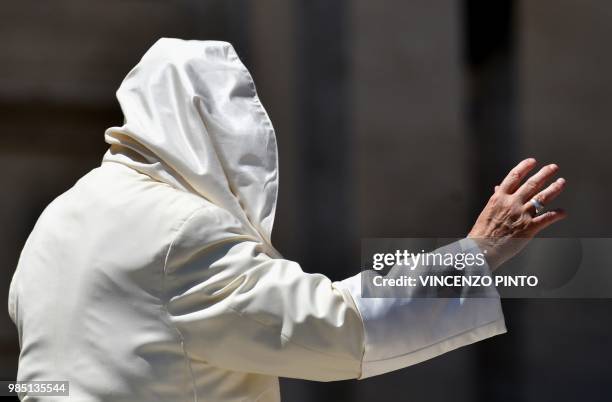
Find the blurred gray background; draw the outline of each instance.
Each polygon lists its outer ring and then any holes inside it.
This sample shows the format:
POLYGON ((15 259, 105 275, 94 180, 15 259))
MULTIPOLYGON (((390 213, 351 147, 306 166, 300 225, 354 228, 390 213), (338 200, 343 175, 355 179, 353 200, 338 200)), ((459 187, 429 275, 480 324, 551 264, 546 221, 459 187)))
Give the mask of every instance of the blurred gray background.
MULTIPOLYGON (((569 189, 555 203, 568 209, 570 217, 545 235, 608 237, 612 189, 609 184, 612 149, 612 2, 606 0, 464 1, 420 0, 405 1, 337 0, 180 0, 35 1, 3 2, 0 17, 0 166, 4 183, 0 203, 0 299, 6 301, 9 281, 26 238, 43 208, 85 173, 99 164, 104 151, 103 130, 123 121, 114 93, 123 77, 155 40, 162 36, 231 41, 253 75, 261 97, 275 125, 280 149, 281 187, 274 237, 276 248, 311 272, 322 272, 337 280, 358 272, 360 239, 366 237, 464 236, 496 184, 517 161, 531 155, 543 163, 558 162, 569 189)), ((285 401, 538 401, 612 401, 612 324, 609 300, 515 300, 503 302, 510 333, 391 374, 362 381, 328 383, 282 380, 282 393, 285 401)), ((19 349, 15 329, 4 311, 0 316, 0 379, 14 380, 19 349)))

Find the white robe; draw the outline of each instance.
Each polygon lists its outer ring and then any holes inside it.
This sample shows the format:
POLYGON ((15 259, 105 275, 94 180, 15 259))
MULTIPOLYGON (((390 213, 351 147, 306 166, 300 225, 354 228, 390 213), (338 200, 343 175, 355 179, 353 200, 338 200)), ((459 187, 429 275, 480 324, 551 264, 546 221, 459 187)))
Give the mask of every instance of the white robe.
MULTIPOLYGON (((275 135, 268 116, 258 100, 251 77, 229 43, 160 39, 123 81, 117 93, 125 118, 124 126, 107 129, 106 141, 111 145, 101 164, 45 208, 24 248, 9 292, 9 312, 18 328, 21 350, 17 380, 69 380, 71 401, 279 401, 278 376, 325 381, 370 377, 414 364, 462 346, 506 331, 499 299, 367 299, 360 296, 360 274, 335 284, 323 275, 304 273, 299 264, 282 258, 269 241, 277 199, 278 167, 275 135)), ((458 251, 474 245, 465 240, 456 244, 458 251)), ((35 401, 38 397, 22 395, 22 400, 35 401)))

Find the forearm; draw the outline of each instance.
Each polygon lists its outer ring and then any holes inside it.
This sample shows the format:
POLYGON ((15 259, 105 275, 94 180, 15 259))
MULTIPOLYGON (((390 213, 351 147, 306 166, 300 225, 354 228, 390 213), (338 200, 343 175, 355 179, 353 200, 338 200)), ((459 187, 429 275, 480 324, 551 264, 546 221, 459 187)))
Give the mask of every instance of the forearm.
MULTIPOLYGON (((372 298, 362 297, 362 273, 338 283, 338 286, 353 298, 364 323, 364 353, 361 378, 377 375, 412 365, 465 345, 505 332, 505 324, 498 295, 494 288, 490 290, 485 298, 474 298, 470 297, 454 298, 437 297, 437 288, 423 289, 420 285, 412 288, 402 297, 372 298)), ((465 239, 445 247, 445 251, 453 250, 458 253, 475 252, 479 251, 470 240, 465 239)), ((489 268, 485 265, 478 274, 489 275, 489 268)), ((461 294, 469 296, 470 289, 461 289, 461 294)))

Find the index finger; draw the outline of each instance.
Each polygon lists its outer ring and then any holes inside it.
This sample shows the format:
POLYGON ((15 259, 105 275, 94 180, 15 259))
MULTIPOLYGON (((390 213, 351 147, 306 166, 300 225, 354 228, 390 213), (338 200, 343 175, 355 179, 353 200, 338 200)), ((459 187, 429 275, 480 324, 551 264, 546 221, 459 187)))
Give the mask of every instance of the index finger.
POLYGON ((519 186, 521 182, 526 176, 536 165, 536 160, 533 158, 529 158, 522 161, 510 171, 500 185, 500 190, 509 194, 513 193, 519 186))

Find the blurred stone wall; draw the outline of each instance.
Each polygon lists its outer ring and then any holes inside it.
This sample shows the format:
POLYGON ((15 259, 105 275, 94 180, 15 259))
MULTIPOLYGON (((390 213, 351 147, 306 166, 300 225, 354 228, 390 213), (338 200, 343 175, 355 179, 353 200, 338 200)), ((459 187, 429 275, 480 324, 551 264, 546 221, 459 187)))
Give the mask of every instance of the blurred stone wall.
POLYGON ((470 151, 463 124, 463 79, 462 75, 460 2, 452 2, 419 0, 408 2, 380 1, 351 1, 351 49, 349 53, 352 79, 350 102, 352 132, 354 137, 353 154, 357 182, 356 193, 361 236, 421 236, 426 237, 463 236, 468 229, 466 217, 471 186, 468 165, 470 151))
MULTIPOLYGON (((519 50, 520 138, 524 154, 535 155, 543 162, 555 161, 561 166, 560 174, 567 179, 567 191, 553 203, 568 210, 569 215, 566 221, 547 232, 547 236, 576 237, 611 237, 609 208, 612 204, 612 189, 610 185, 612 145, 612 58, 609 40, 612 36, 612 3, 598 0, 553 0, 525 1, 518 8, 520 27, 518 35, 519 50)), ((611 300, 568 300, 564 301, 532 301, 515 322, 521 333, 521 348, 517 354, 522 366, 520 381, 526 401, 561 400, 605 401, 610 399, 610 373, 607 356, 612 352, 612 325, 608 319, 612 305, 611 300)), ((611 283, 608 275, 600 280, 611 283)), ((601 267, 601 273, 608 271, 607 267, 601 267)))

